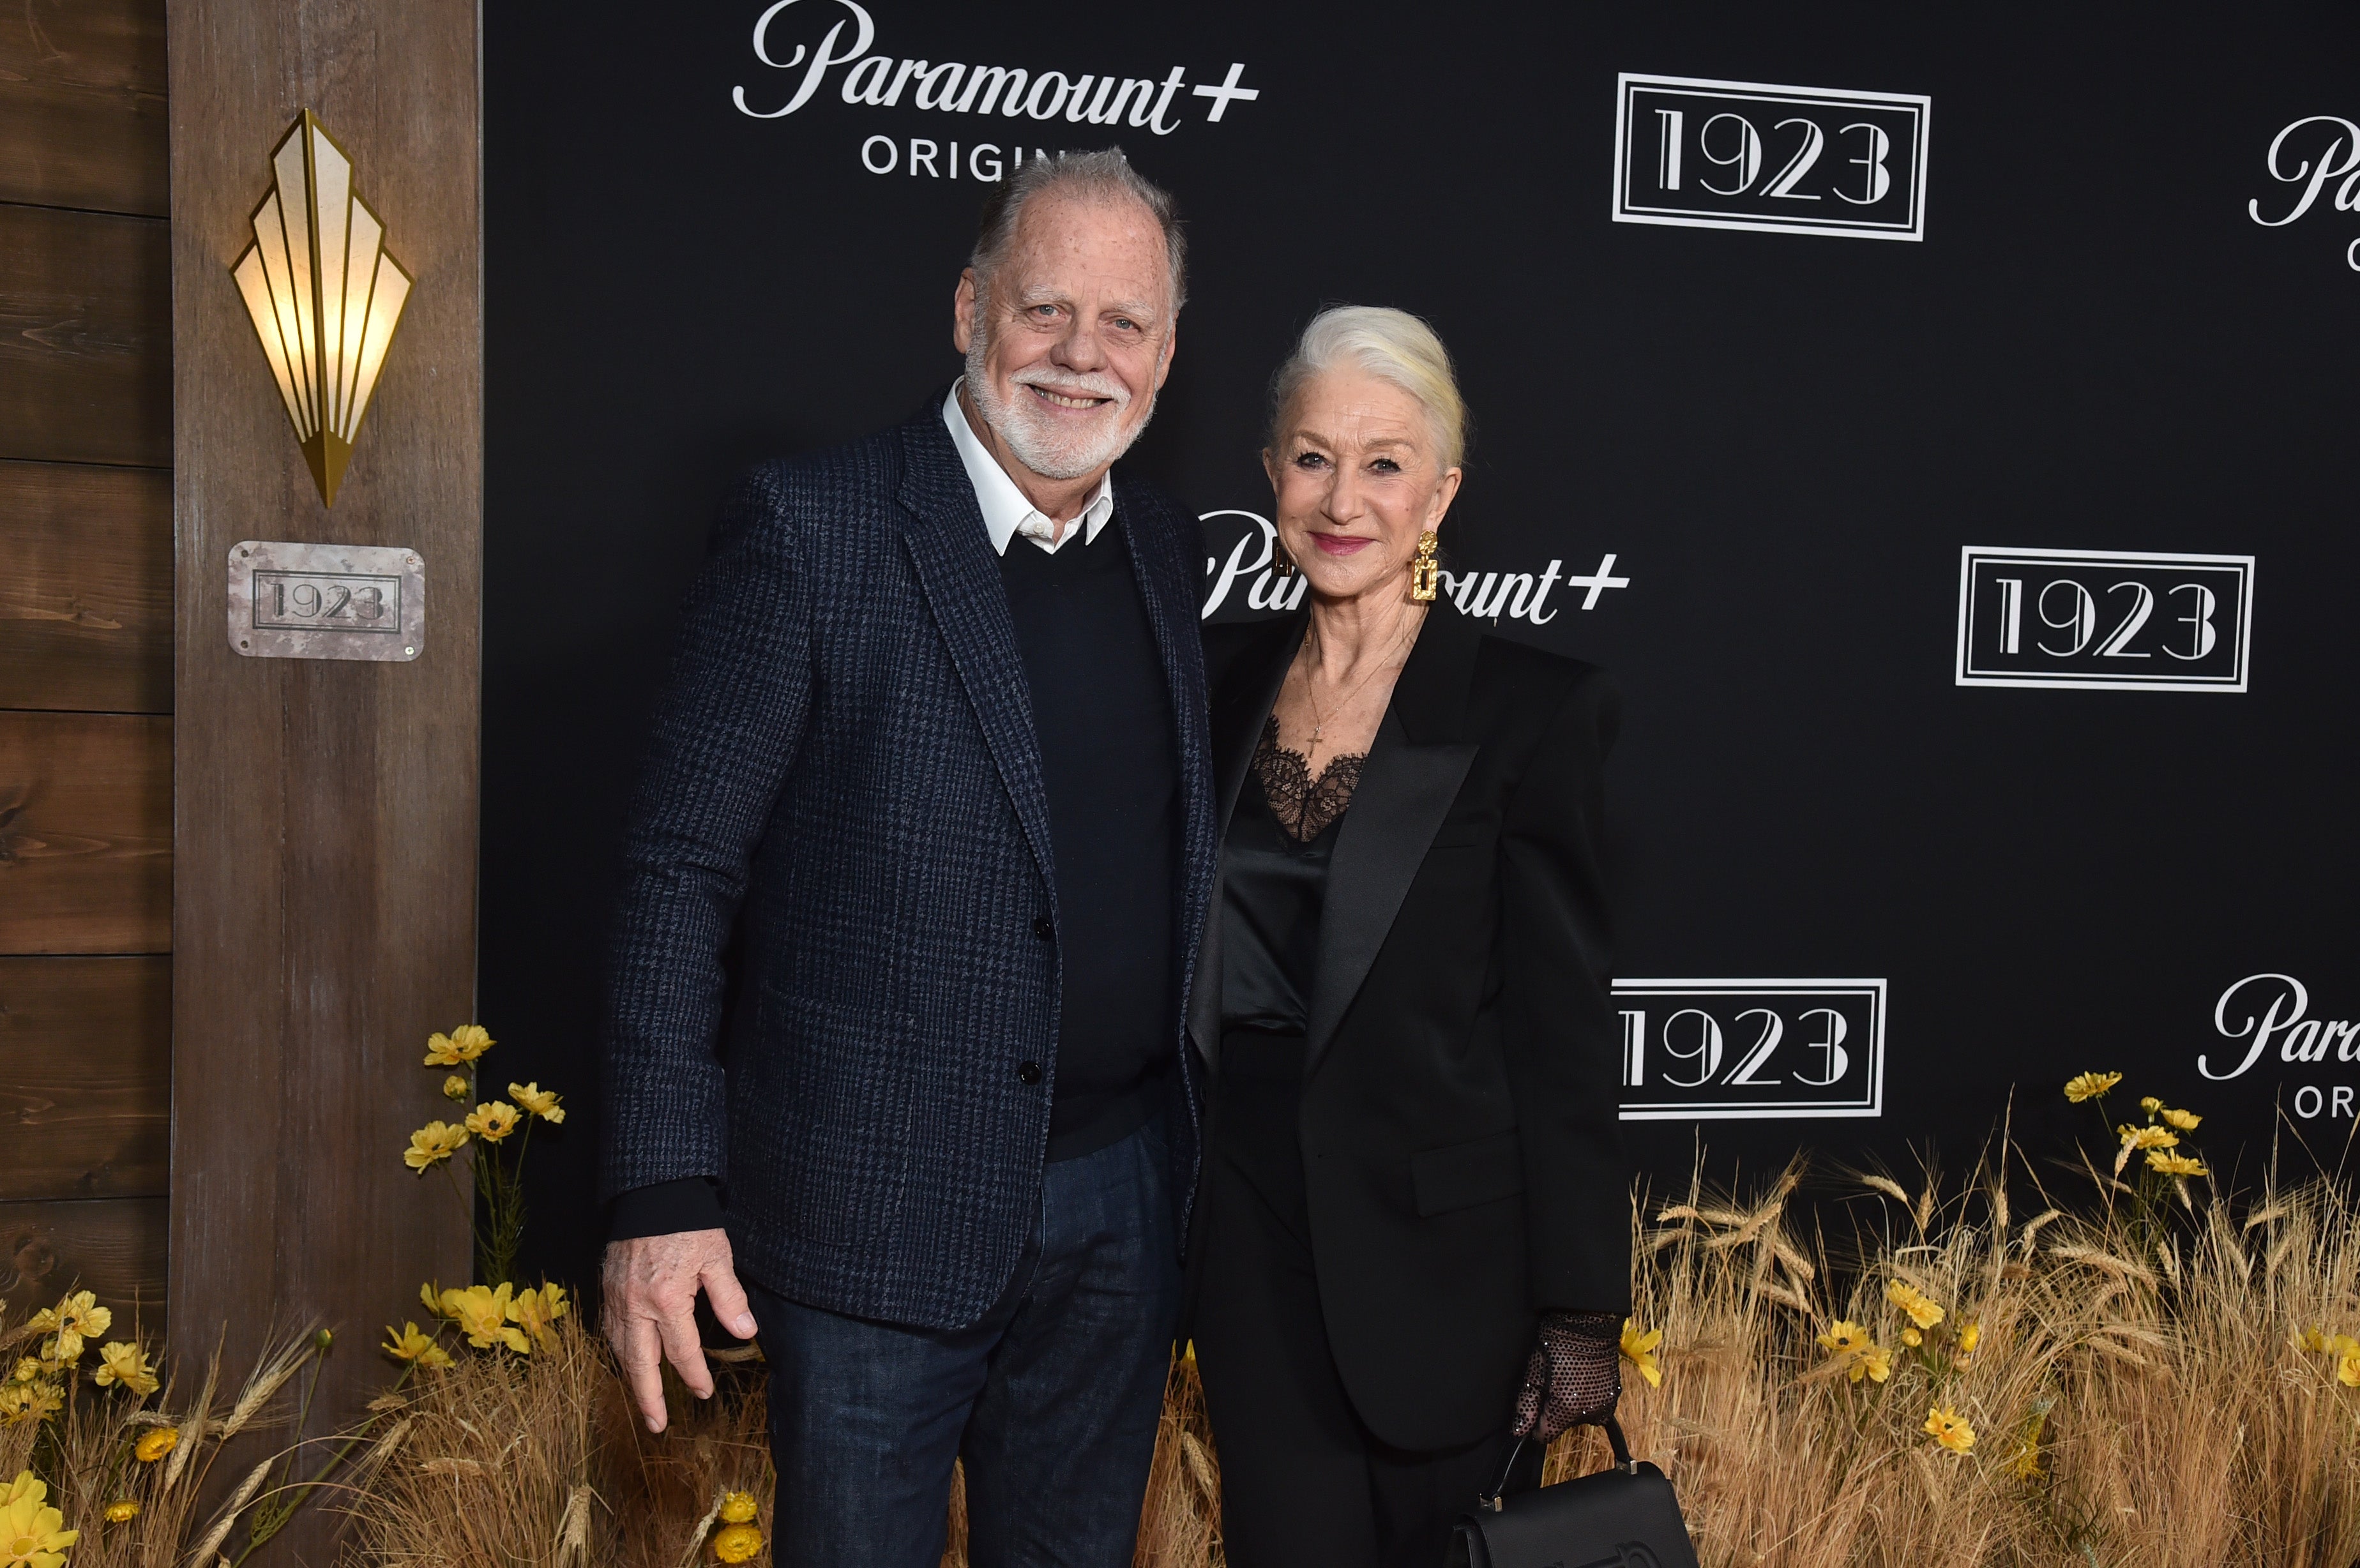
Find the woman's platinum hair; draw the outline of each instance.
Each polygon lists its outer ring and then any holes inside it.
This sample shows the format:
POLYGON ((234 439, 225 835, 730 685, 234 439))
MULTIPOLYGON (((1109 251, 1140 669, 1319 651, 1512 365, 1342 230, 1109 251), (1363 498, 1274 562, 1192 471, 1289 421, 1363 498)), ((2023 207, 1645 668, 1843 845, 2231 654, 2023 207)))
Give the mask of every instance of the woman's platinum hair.
POLYGON ((1058 154, 1024 164, 1000 182, 984 205, 970 264, 986 285, 1011 245, 1024 206, 1040 195, 1053 194, 1102 201, 1134 201, 1147 208, 1157 223, 1166 244, 1172 311, 1175 316, 1185 299, 1185 243, 1175 201, 1171 194, 1138 174, 1119 147, 1097 151, 1058 154))
POLYGON ((1340 305, 1322 311, 1306 328, 1293 354, 1280 367, 1273 380, 1268 442, 1274 451, 1284 425, 1305 387, 1317 376, 1348 365, 1395 386, 1416 399, 1426 411, 1434 433, 1438 466, 1444 470, 1460 464, 1466 447, 1468 417, 1448 352, 1431 327, 1420 318, 1396 309, 1340 305))

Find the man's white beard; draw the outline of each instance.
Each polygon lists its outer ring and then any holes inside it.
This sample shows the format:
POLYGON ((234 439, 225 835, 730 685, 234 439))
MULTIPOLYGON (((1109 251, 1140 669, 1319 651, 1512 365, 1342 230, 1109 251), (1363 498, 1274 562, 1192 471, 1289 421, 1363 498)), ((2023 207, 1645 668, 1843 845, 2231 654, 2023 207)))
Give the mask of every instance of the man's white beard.
POLYGON ((978 327, 967 355, 967 389, 983 420, 1027 469, 1047 479, 1068 480, 1083 479, 1106 468, 1131 448, 1153 417, 1153 393, 1137 423, 1126 429, 1123 415, 1132 398, 1128 389, 1106 372, 1082 374, 1039 365, 1014 372, 1011 379, 1019 387, 1038 384, 1053 389, 1078 390, 1112 399, 1091 427, 1076 430, 1041 411, 1029 393, 1019 392, 1011 401, 1000 398, 985 365, 989 334, 978 327))

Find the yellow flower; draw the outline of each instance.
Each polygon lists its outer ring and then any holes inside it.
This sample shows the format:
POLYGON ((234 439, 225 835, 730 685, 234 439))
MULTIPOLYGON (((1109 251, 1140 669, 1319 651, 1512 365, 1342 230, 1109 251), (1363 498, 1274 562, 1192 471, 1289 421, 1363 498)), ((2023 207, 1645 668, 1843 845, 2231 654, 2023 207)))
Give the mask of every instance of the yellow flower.
POLYGON ((37 1381, 12 1381, 0 1388, 0 1426, 13 1426, 47 1418, 62 1409, 62 1392, 55 1383, 37 1381))
POLYGON ((2322 1347, 2330 1356, 2340 1356, 2360 1353, 2360 1341, 2348 1334, 2338 1334, 2326 1336, 2322 1347))
POLYGON ((546 1345, 552 1339, 556 1322, 567 1313, 569 1307, 563 1286, 546 1283, 537 1290, 529 1289, 519 1293, 508 1309, 508 1318, 522 1328, 537 1342, 546 1345))
POLYGON ((2337 1381, 2343 1386, 2360 1388, 2360 1353, 2347 1353, 2340 1358, 2336 1375, 2337 1381))
POLYGON ((480 1104, 464 1119, 464 1128, 488 1143, 497 1143, 514 1131, 520 1115, 515 1106, 500 1101, 480 1104))
POLYGON ((62 1298, 57 1307, 41 1309, 28 1319, 26 1327, 35 1332, 52 1334, 43 1349, 44 1359, 65 1365, 80 1359, 85 1337, 102 1336, 112 1324, 112 1310, 96 1304, 93 1293, 83 1290, 62 1298))
POLYGON ((180 1442, 180 1432, 174 1426, 158 1426, 146 1431, 136 1442, 133 1452, 136 1458, 142 1463, 153 1463, 172 1451, 180 1442))
POLYGON ((440 1120, 435 1120, 414 1131, 410 1138, 410 1147, 404 1152, 403 1160, 413 1170, 421 1172, 453 1155, 468 1141, 468 1133, 464 1127, 449 1126, 440 1120))
POLYGON ((414 1322, 407 1322, 399 1333, 389 1325, 386 1329, 388 1340, 380 1347, 391 1356, 432 1369, 439 1370, 452 1366, 451 1358, 432 1335, 420 1330, 414 1322))
POLYGON ((0 1568, 63 1568, 65 1551, 78 1541, 78 1531, 59 1529, 64 1520, 59 1508, 45 1507, 46 1486, 26 1471, 6 1492, 7 1501, 0 1506, 0 1568))
POLYGON ((1928 1297, 1903 1280, 1896 1279, 1889 1283, 1886 1293, 1888 1301, 1907 1315, 1915 1325, 1921 1330, 1934 1327, 1944 1320, 1945 1310, 1928 1297))
POLYGON ((1818 1338, 1818 1344, 1838 1356, 1851 1356, 1859 1355, 1874 1347, 1873 1339, 1863 1325, 1846 1320, 1839 1320, 1818 1338))
POLYGON ((1953 1410, 1939 1406, 1931 1408, 1923 1428, 1939 1444, 1951 1452, 1963 1454, 1973 1447, 1976 1440, 1975 1434, 1970 1423, 1953 1410))
POLYGON ((2084 1072, 2067 1083, 2063 1091, 2070 1102, 2078 1104, 2107 1093, 2119 1083, 2123 1076, 2121 1073, 2103 1073, 2084 1072))
POLYGON ((134 1344, 110 1342, 101 1346, 102 1366, 93 1374, 93 1381, 102 1386, 118 1382, 136 1394, 144 1397, 156 1391, 158 1384, 143 1350, 134 1344))
POLYGON ((1959 1333, 1958 1348, 1963 1354, 1972 1354, 1977 1349, 1980 1338, 1980 1324, 1973 1323, 1963 1324, 1959 1333))
POLYGON ((521 1084, 509 1083, 508 1092, 513 1100, 526 1111, 552 1124, 563 1124, 565 1116, 557 1093, 552 1091, 541 1091, 535 1081, 521 1084))
POLYGON ((1900 1337, 1901 1343, 1906 1346, 1913 1348, 1920 1346, 1923 1343, 1923 1334, 1914 1326, 1908 1326, 1904 1328, 1900 1337))
POLYGON ((455 1102, 463 1102, 468 1098, 471 1091, 468 1080, 461 1074, 453 1073, 446 1076, 440 1091, 446 1099, 455 1102))
POLYGON ((438 1032, 430 1036, 424 1064, 452 1066, 475 1061, 496 1043, 482 1026, 470 1024, 455 1029, 448 1037, 438 1032))
POLYGON ((1849 1363, 1849 1380, 1857 1385, 1865 1376, 1881 1384, 1890 1376, 1890 1354, 1876 1345, 1864 1326, 1848 1320, 1838 1320, 1817 1340, 1840 1364, 1849 1363))
POLYGON ((2209 1177, 2209 1169, 2197 1158, 2183 1155, 2167 1154, 2158 1149, 2148 1151, 2146 1163, 2152 1169, 2163 1174, 2178 1177, 2209 1177))
POLYGON ((2140 1108, 2152 1117, 2163 1109, 2163 1102, 2158 1098, 2152 1095, 2142 1097, 2139 1103, 2140 1108))
POLYGON ((762 1551, 763 1539, 759 1528, 749 1523, 730 1523, 718 1530, 711 1539, 714 1557, 724 1563, 736 1564, 746 1563, 762 1551))
POLYGON ((2193 1132, 2203 1119, 2200 1115, 2182 1109, 2164 1109, 2160 1114, 2164 1121, 2181 1131, 2193 1132))
POLYGON ((2117 1129, 2125 1149, 2132 1150, 2156 1149, 2168 1149, 2177 1147, 2179 1140, 2176 1134, 2159 1126, 2136 1126, 2125 1124, 2117 1129))
POLYGON ((137 1500, 126 1498, 108 1504, 104 1512, 104 1519, 110 1523, 126 1523, 136 1518, 141 1509, 137 1500))
POLYGON ((758 1506, 753 1495, 741 1491, 734 1491, 726 1495, 718 1512, 719 1519, 726 1524, 752 1523, 758 1517, 758 1506))
POLYGON ((1622 1328, 1620 1339, 1620 1355, 1632 1362, 1651 1388, 1661 1386, 1662 1373, 1655 1351, 1663 1338, 1664 1331, 1660 1328, 1640 1334, 1633 1320, 1626 1319, 1622 1328))
POLYGON ((530 1345, 522 1331, 507 1323, 511 1309, 512 1285, 503 1282, 496 1290, 479 1285, 442 1292, 442 1310, 467 1336, 471 1345, 478 1348, 490 1348, 502 1344, 519 1353, 529 1353, 530 1345))

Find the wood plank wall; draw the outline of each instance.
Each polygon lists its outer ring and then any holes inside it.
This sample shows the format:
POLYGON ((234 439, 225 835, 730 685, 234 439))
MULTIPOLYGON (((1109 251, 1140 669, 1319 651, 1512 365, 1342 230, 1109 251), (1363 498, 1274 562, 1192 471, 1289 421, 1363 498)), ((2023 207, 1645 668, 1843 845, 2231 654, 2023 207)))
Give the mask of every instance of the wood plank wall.
POLYGON ((171 358, 164 0, 21 0, 0 10, 0 1294, 16 1302, 80 1284, 147 1329, 160 1326, 166 1299, 172 776, 171 358))
MULTIPOLYGON (((344 1343, 326 1362, 307 1437, 347 1422, 391 1375, 369 1347, 380 1324, 415 1315, 420 1283, 468 1276, 467 1217, 439 1174, 421 1181, 399 1159, 411 1128, 451 1111, 421 1062, 427 1034, 470 1020, 474 1007, 482 416, 479 137, 475 0, 174 0, 169 12, 177 606, 174 934, 170 1336, 184 1361, 225 1330, 233 1359, 252 1352, 272 1320, 332 1323, 344 1343), (355 189, 386 223, 386 246, 417 279, 333 511, 320 503, 228 269, 251 241, 250 214, 269 183, 268 153, 307 106, 354 158, 355 189), (408 547, 424 559, 426 620, 421 657, 407 663, 241 658, 226 639, 225 559, 243 539, 408 547)), ((288 1530, 284 1561, 327 1562, 328 1517, 311 1510, 288 1530)))

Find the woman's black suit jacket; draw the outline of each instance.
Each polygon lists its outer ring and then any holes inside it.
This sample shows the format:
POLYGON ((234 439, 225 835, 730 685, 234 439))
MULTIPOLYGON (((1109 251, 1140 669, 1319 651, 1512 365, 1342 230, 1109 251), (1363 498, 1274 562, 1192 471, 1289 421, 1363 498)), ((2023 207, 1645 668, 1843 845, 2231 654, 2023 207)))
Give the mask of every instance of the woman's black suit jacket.
MULTIPOLYGON (((1309 1018, 1300 1139, 1316 1266, 1328 1342, 1355 1410, 1380 1440, 1413 1451, 1459 1446, 1502 1432, 1544 1309, 1628 1312, 1630 1188, 1616 1121, 1621 1037, 1611 1000, 1600 860, 1602 764, 1617 730, 1617 696, 1596 668, 1485 634, 1480 624, 1437 604, 1400 676, 1333 849, 1309 1018)), ((1306 624, 1302 615, 1207 629, 1207 659, 1218 809, 1223 832, 1306 624)), ((1191 1000, 1190 1035, 1206 1063, 1218 1073, 1221 966, 1218 890, 1191 1000)))

